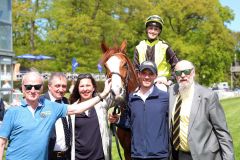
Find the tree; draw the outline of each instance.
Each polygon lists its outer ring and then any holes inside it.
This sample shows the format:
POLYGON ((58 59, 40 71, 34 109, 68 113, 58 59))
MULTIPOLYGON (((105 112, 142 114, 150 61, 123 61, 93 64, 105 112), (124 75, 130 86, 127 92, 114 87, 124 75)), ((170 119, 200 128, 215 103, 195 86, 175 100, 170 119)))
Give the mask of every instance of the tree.
MULTIPOLYGON (((235 53, 239 53, 239 49, 235 49, 239 43, 239 39, 234 38, 234 34, 223 24, 230 22, 234 18, 233 13, 229 8, 221 6, 219 2, 214 0, 204 0, 200 1, 190 0, 186 1, 180 0, 119 0, 112 1, 106 0, 90 0, 86 1, 72 0, 43 0, 31 1, 15 0, 13 4, 13 21, 14 49, 17 53, 25 53, 31 51, 34 53, 43 53, 55 57, 55 61, 42 62, 30 63, 41 70, 71 72, 71 60, 74 56, 80 64, 76 72, 97 72, 97 65, 101 56, 100 43, 104 41, 111 45, 118 44, 125 39, 129 42, 127 50, 129 57, 132 57, 134 48, 140 41, 146 37, 144 21, 147 17, 154 14, 158 14, 164 19, 165 23, 161 34, 161 38, 170 43, 171 47, 177 52, 178 57, 192 61, 196 65, 197 73, 197 77, 199 82, 206 85, 222 81, 230 81, 230 67, 235 53)), ((31 66, 28 64, 23 64, 27 67, 31 66)))
POLYGON ((197 5, 195 0, 191 0, 185 1, 179 0, 175 1, 169 0, 162 0, 161 6, 159 2, 159 7, 165 17, 167 21, 167 31, 169 39, 172 43, 173 47, 177 52, 179 57, 183 59, 188 59, 196 65, 198 78, 199 82, 206 85, 225 80, 229 77, 229 70, 231 65, 231 61, 233 57, 234 47, 236 44, 236 42, 232 36, 230 31, 224 26, 224 22, 227 22, 233 19, 233 15, 229 8, 225 8, 220 5, 219 2, 212 0, 208 0, 198 1, 197 5))
MULTIPOLYGON (((36 23, 41 19, 40 14, 44 9, 46 6, 46 0, 38 0, 34 1, 30 0, 24 1, 26 0, 14 0, 12 4, 12 8, 13 12, 12 11, 13 23, 13 47, 16 54, 17 55, 23 54, 26 53, 41 53, 41 45, 43 41, 41 38, 40 31, 40 26, 36 23)), ((30 67, 37 65, 33 63, 29 63, 29 61, 23 60, 19 60, 23 66, 27 68, 30 67)))

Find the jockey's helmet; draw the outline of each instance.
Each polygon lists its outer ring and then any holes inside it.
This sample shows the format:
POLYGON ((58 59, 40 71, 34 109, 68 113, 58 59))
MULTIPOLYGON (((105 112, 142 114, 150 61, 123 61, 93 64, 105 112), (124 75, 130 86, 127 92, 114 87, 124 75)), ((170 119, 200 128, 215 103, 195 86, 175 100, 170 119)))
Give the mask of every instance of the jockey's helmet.
POLYGON ((162 31, 162 29, 164 22, 162 18, 160 16, 156 15, 152 15, 148 17, 145 23, 146 28, 149 26, 154 26, 159 27, 162 31))

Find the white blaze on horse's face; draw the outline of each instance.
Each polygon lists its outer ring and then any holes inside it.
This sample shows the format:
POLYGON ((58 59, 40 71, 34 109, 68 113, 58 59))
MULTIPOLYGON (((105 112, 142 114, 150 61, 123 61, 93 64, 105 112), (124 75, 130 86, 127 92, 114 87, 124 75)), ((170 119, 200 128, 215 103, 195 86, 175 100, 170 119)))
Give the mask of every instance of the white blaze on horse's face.
POLYGON ((113 74, 112 75, 111 79, 112 83, 112 91, 114 92, 115 96, 115 98, 124 96, 122 94, 124 93, 122 93, 124 89, 123 83, 121 77, 118 75, 119 74, 120 74, 120 65, 121 61, 117 56, 113 56, 111 57, 110 57, 106 63, 107 66, 111 74, 112 73, 119 73, 118 74, 113 74))

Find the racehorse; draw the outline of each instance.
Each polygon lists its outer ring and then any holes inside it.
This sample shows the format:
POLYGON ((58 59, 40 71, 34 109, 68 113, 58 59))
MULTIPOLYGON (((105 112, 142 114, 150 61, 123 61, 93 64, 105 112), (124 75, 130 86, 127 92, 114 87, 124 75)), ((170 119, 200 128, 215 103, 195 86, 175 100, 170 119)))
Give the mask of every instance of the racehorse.
MULTIPOLYGON (((132 63, 126 54, 126 48, 127 42, 123 41, 119 48, 118 47, 108 48, 106 44, 104 43, 101 44, 101 47, 104 54, 103 55, 101 61, 104 66, 106 70, 106 74, 108 78, 111 78, 112 82, 112 90, 113 94, 115 97, 115 102, 120 105, 121 116, 126 108, 126 103, 122 103, 127 101, 126 98, 128 94, 136 89, 138 85, 138 81, 136 73, 132 63)), ((118 127, 117 131, 117 135, 119 139, 121 145, 124 151, 124 155, 126 160, 131 160, 131 135, 130 131, 122 128, 118 127)))

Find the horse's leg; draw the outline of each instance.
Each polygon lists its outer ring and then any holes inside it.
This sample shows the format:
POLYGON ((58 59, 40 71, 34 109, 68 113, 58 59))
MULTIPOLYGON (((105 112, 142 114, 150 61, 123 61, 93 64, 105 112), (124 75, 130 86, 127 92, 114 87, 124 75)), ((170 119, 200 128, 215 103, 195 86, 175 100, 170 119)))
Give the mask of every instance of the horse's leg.
POLYGON ((119 141, 124 151, 124 154, 125 160, 131 160, 131 132, 125 129, 119 127, 117 130, 117 135, 119 139, 119 141))

